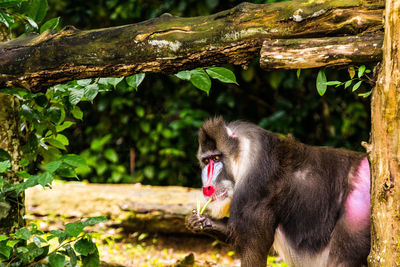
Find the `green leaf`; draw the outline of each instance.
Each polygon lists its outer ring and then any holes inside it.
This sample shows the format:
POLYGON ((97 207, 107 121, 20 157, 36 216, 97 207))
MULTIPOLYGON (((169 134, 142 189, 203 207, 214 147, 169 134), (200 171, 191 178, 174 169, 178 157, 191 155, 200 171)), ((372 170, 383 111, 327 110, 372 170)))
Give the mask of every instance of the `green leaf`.
POLYGON ((344 88, 346 89, 348 87, 352 84, 352 80, 348 80, 345 84, 344 88))
POLYGON ((44 141, 53 146, 60 149, 65 150, 66 150, 66 148, 64 144, 60 141, 54 138, 45 138, 44 141))
POLYGON ((84 88, 84 95, 86 99, 93 103, 93 101, 97 95, 99 91, 99 85, 97 84, 90 84, 84 88))
POLYGON ((80 233, 82 233, 84 226, 82 223, 83 222, 76 222, 74 223, 69 223, 65 225, 65 232, 71 236, 78 237, 80 233))
POLYGON ((0 161, 9 160, 11 160, 11 155, 5 150, 1 148, 0 149, 0 161))
POLYGON ((72 167, 76 167, 87 166, 87 164, 84 158, 78 155, 74 154, 68 154, 64 155, 59 159, 66 163, 72 166, 72 167))
POLYGON ((92 83, 92 79, 90 78, 86 79, 84 79, 76 80, 76 83, 81 86, 87 86, 91 84, 92 83))
POLYGON ((20 161, 19 165, 23 167, 25 167, 29 165, 29 160, 25 158, 22 158, 20 161))
POLYGON ((104 155, 108 160, 114 163, 116 163, 118 160, 118 156, 114 149, 110 148, 109 148, 105 150, 104 155))
POLYGON ((362 96, 362 97, 366 98, 371 95, 372 91, 371 89, 371 91, 363 93, 359 93, 358 96, 362 96))
POLYGON ((83 266, 88 267, 98 267, 100 264, 99 254, 97 248, 97 246, 94 252, 95 253, 90 254, 87 256, 82 256, 82 262, 83 266))
POLYGON ((65 121, 63 124, 59 125, 56 126, 56 130, 57 132, 61 132, 66 129, 70 127, 76 123, 69 121, 65 121))
POLYGON ((126 81, 128 84, 128 85, 132 87, 136 90, 137 90, 140 84, 141 84, 145 77, 145 74, 143 73, 139 73, 141 74, 137 74, 127 77, 126 76, 126 81))
POLYGON ((46 107, 48 103, 48 99, 47 99, 46 95, 45 95, 41 93, 40 94, 36 94, 36 96, 34 98, 35 103, 41 107, 46 107))
POLYGON ((15 245, 21 241, 19 240, 8 240, 6 244, 8 247, 13 248, 14 248, 15 245))
POLYGON ((327 84, 325 85, 329 86, 333 86, 343 84, 339 81, 329 81, 325 83, 327 84))
POLYGON ((5 26, 9 28, 14 22, 14 18, 6 13, 4 13, 4 12, 0 10, 0 21, 2 24, 3 22, 5 26))
POLYGON ((69 101, 71 105, 76 106, 82 99, 84 95, 84 91, 83 89, 79 87, 80 88, 73 88, 69 89, 69 101))
POLYGON ((111 78, 107 78, 107 82, 115 87, 125 78, 123 77, 119 77, 117 78, 113 77, 109 77, 111 78))
POLYGON ((6 0, 2 0, 0 3, 0 8, 8 8, 18 6, 18 5, 21 1, 22 0, 16 1, 12 0, 10 1, 6 0))
POLYGON ((296 74, 298 80, 300 78, 301 70, 302 69, 297 69, 296 74))
POLYGON ((41 174, 38 177, 38 183, 43 186, 41 187, 46 187, 48 185, 52 183, 54 177, 53 176, 50 172, 46 172, 41 174))
POLYGON ((7 246, 7 240, 3 240, 5 241, 0 241, 0 254, 7 258, 8 259, 10 257, 12 249, 11 247, 7 246))
POLYGON ((366 66, 365 65, 361 65, 358 70, 358 78, 361 78, 363 76, 365 69, 366 71, 366 66))
POLYGON ((60 22, 60 17, 56 17, 58 18, 54 18, 47 21, 40 27, 40 33, 42 33, 46 31, 47 30, 55 30, 58 26, 60 22))
POLYGON ((81 239, 74 244, 74 247, 75 251, 82 255, 86 256, 95 252, 96 248, 96 246, 93 242, 86 239, 81 239))
POLYGON ((62 162, 60 161, 53 161, 49 162, 46 166, 46 170, 51 173, 53 173, 61 166, 62 162))
POLYGON ((34 121, 34 120, 38 121, 40 119, 39 116, 35 110, 34 110, 30 107, 25 104, 24 103, 21 107, 21 115, 25 117, 28 121, 34 121))
POLYGON ((191 71, 190 81, 194 86, 203 91, 204 91, 208 94, 211 87, 211 82, 210 78, 207 74, 203 69, 196 69, 191 71))
POLYGON ((65 164, 61 164, 63 165, 58 169, 57 168, 56 174, 62 177, 75 178, 77 178, 77 176, 74 169, 70 166, 65 164))
POLYGON ((323 70, 319 70, 317 77, 316 84, 317 90, 320 96, 323 96, 325 94, 327 87, 327 82, 325 72, 323 70))
POLYGON ((73 267, 77 265, 77 257, 75 252, 69 244, 68 243, 65 247, 65 248, 70 259, 70 263, 73 267))
POLYGON ((360 86, 362 82, 363 81, 360 81, 358 82, 353 86, 352 91, 353 92, 357 90, 360 86))
POLYGON ((46 15, 47 14, 48 6, 47 0, 33 0, 28 11, 28 16, 34 20, 38 24, 42 22, 46 15))
POLYGON ((31 18, 28 16, 26 16, 22 15, 23 19, 24 17, 28 23, 34 30, 38 30, 38 26, 36 22, 31 18))
POLYGON ((4 235, 0 235, 0 241, 6 240, 10 238, 9 237, 4 235))
POLYGON ((60 121, 62 112, 60 108, 52 106, 53 107, 48 108, 46 112, 47 112, 46 116, 49 117, 50 121, 56 124, 60 121))
POLYGON ((63 231, 59 230, 51 230, 50 232, 51 236, 50 236, 46 239, 49 240, 55 237, 57 237, 60 244, 64 241, 69 237, 69 235, 63 231))
POLYGON ((238 85, 235 75, 231 70, 221 67, 210 67, 206 68, 206 70, 207 73, 211 78, 216 79, 224 83, 233 83, 238 85))
POLYGON ((11 167, 11 163, 10 160, 5 160, 7 161, 0 161, 0 173, 4 173, 8 172, 9 168, 11 167))
POLYGON ((49 263, 51 267, 63 267, 65 262, 65 256, 61 254, 55 253, 54 253, 49 256, 49 263))
POLYGON ((92 217, 86 218, 88 219, 82 222, 84 226, 91 226, 95 225, 99 223, 108 221, 106 217, 102 216, 98 216, 96 217, 92 217))
POLYGON ((191 77, 191 71, 185 70, 183 71, 181 71, 174 75, 177 77, 182 80, 187 80, 189 81, 191 77))
POLYGON ((30 230, 26 228, 21 228, 19 229, 15 232, 15 236, 18 238, 25 240, 29 240, 29 239, 31 236, 32 235, 30 230))
POLYGON ((75 118, 81 120, 83 119, 83 113, 79 107, 77 106, 75 106, 72 110, 71 112, 74 117, 75 118))
POLYGON ((353 66, 349 66, 351 67, 348 67, 348 72, 351 79, 353 79, 355 75, 355 70, 353 66))
POLYGON ((136 114, 137 114, 139 118, 142 118, 145 114, 145 109, 143 108, 144 107, 139 106, 135 107, 136 114))

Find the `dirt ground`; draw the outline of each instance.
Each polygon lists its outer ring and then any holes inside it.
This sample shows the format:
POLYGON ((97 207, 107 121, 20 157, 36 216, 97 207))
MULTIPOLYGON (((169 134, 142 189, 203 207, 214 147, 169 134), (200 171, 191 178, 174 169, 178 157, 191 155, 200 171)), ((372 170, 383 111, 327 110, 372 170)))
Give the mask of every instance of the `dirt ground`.
MULTIPOLYGON (((37 187, 29 189, 26 193, 27 215, 28 222, 34 222, 44 231, 63 229, 65 224, 76 221, 84 217, 95 216, 105 216, 110 220, 88 229, 99 249, 102 266, 124 266, 131 267, 202 266, 206 267, 213 266, 240 266, 240 262, 232 248, 207 237, 197 236, 177 232, 168 234, 152 233, 145 230, 130 230, 122 227, 126 221, 135 212, 122 210, 120 206, 128 201, 133 201, 152 206, 166 205, 175 208, 173 212, 181 213, 183 208, 184 214, 190 213, 191 209, 196 206, 196 199, 202 196, 200 190, 177 187, 157 187, 143 186, 139 184, 133 185, 102 185, 79 183, 55 183, 50 190, 37 187), (185 266, 182 262, 193 263, 185 266)), ((268 266, 287 266, 279 263, 279 258, 270 256, 268 266)), ((154 230, 154 227, 148 227, 148 229, 154 230)), ((168 229, 175 228, 170 225, 168 229)), ((179 225, 183 223, 178 220, 179 225)), ((177 228, 184 228, 184 225, 177 228)))

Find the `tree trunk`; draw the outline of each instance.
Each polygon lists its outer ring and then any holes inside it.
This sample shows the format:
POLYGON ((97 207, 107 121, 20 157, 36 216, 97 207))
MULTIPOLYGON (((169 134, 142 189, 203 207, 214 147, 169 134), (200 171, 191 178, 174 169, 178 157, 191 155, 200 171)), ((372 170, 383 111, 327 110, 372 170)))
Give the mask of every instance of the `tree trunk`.
POLYGON ((372 209, 371 232, 372 236, 371 251, 369 257, 369 266, 400 266, 400 101, 400 54, 399 50, 400 44, 400 1, 396 0, 387 0, 385 14, 385 32, 384 36, 382 68, 377 80, 376 86, 373 92, 371 112, 372 118, 372 128, 371 145, 368 147, 372 169, 372 186, 371 190, 372 204, 372 209))
MULTIPOLYGON (((355 64, 380 60, 380 46, 376 52, 374 44, 379 46, 379 38, 365 38, 364 35, 381 35, 382 24, 383 4, 379 2, 371 4, 361 0, 323 0, 313 1, 295 0, 268 4, 257 4, 243 3, 234 8, 208 16, 185 18, 176 17, 166 14, 154 19, 135 24, 103 29, 81 31, 72 27, 67 27, 59 32, 46 31, 39 36, 31 34, 5 43, 0 44, 0 87, 24 87, 36 91, 71 80, 94 77, 125 76, 143 72, 175 73, 179 71, 203 66, 218 65, 226 63, 245 66, 254 58, 259 56, 263 40, 272 43, 276 40, 306 38, 357 36, 358 41, 365 44, 362 56, 355 56, 349 59, 347 50, 339 47, 333 54, 341 59, 336 61, 339 65, 346 64, 350 61, 355 64)), ((280 64, 280 55, 275 52, 264 65, 276 66, 280 64)), ((341 43, 348 49, 353 49, 354 38, 341 38, 341 43)), ((306 56, 321 63, 319 49, 315 52, 306 56)), ((303 44, 301 40, 291 42, 291 49, 297 49, 303 44)), ((327 65, 335 65, 334 61, 330 60, 327 65)), ((281 50, 285 48, 284 43, 281 50)))
MULTIPOLYGON (((11 171, 6 174, 5 179, 12 184, 17 183, 23 180, 16 175, 19 170, 19 163, 21 156, 21 150, 19 124, 19 104, 17 99, 10 95, 0 93, 0 147, 8 152, 11 156, 11 160, 12 166, 11 171)), ((0 234, 7 234, 14 231, 17 228, 24 225, 23 217, 25 213, 24 202, 24 197, 22 193, 17 199, 12 199, 12 201, 4 202, 0 202, 0 234)))

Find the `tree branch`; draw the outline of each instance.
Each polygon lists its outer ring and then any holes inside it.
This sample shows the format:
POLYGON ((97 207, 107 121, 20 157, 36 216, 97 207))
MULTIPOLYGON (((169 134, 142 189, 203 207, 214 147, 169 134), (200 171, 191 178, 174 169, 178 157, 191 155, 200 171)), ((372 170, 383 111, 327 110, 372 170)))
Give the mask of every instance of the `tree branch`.
POLYGON ((367 63, 381 60, 382 54, 383 35, 370 35, 368 36, 334 37, 322 38, 298 39, 274 40, 264 41, 261 53, 260 66, 265 69, 303 69, 327 66, 334 66, 347 65, 352 63, 359 64, 367 63))
POLYGON ((75 79, 111 76, 125 76, 143 72, 153 72, 174 73, 181 70, 204 66, 223 64, 227 63, 246 66, 251 59, 259 56, 263 40, 301 38, 355 35, 367 32, 376 32, 382 28, 382 19, 383 5, 374 2, 373 6, 359 0, 346 0, 304 1, 297 0, 263 5, 244 3, 232 9, 208 16, 188 18, 181 18, 165 14, 160 17, 136 24, 110 28, 85 31, 81 31, 69 26, 59 32, 46 32, 41 35, 30 35, 0 44, 0 87, 25 87, 36 91, 49 86, 75 79))

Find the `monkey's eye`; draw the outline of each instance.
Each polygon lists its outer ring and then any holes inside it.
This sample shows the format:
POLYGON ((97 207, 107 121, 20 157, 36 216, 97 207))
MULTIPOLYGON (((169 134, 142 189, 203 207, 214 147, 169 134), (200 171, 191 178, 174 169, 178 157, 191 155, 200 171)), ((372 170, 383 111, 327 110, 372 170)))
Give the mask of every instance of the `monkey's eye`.
POLYGON ((221 156, 219 155, 217 155, 213 157, 213 161, 216 162, 220 161, 221 160, 221 156))
POLYGON ((209 162, 209 158, 205 158, 204 160, 203 158, 203 163, 206 164, 210 163, 209 162))

